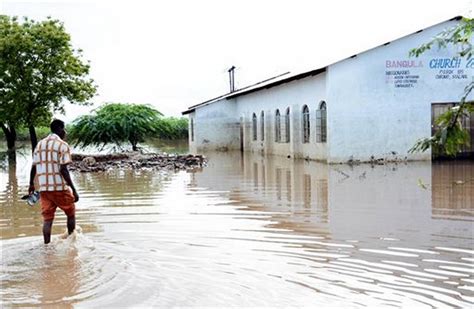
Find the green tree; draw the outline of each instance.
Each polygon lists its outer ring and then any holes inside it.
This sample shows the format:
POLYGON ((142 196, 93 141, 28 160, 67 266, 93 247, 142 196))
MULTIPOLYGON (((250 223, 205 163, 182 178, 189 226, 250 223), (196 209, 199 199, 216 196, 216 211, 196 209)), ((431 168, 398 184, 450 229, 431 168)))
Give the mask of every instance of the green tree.
MULTIPOLYGON (((470 83, 465 87, 464 92, 458 104, 439 116, 435 121, 437 128, 433 136, 419 140, 408 152, 414 152, 419 151, 423 152, 431 147, 434 153, 443 153, 454 157, 464 146, 469 144, 469 133, 463 127, 461 122, 463 117, 468 117, 470 113, 474 111, 473 105, 473 101, 469 101, 468 98, 474 87, 474 79, 471 79, 470 83)), ((440 33, 431 41, 411 50, 409 55, 417 57, 434 46, 441 48, 446 48, 450 45, 456 45, 459 49, 458 56, 467 58, 469 60, 473 55, 472 39, 474 30, 474 19, 464 18, 454 27, 446 30, 440 33)))
POLYGON ((93 115, 85 115, 78 118, 73 122, 69 134, 69 138, 76 146, 85 147, 91 145, 99 147, 103 147, 108 144, 115 144, 120 146, 124 142, 129 142, 135 152, 138 148, 138 143, 143 141, 148 137, 154 137, 158 136, 161 130, 159 122, 163 115, 159 111, 148 105, 136 104, 112 103, 108 103, 93 111, 93 115))
POLYGON ((159 130, 158 137, 162 139, 174 140, 179 139, 184 139, 188 137, 188 119, 183 117, 175 118, 177 117, 168 117, 164 118, 161 118, 158 123, 159 130))
POLYGON ((71 38, 60 21, 51 19, 39 22, 25 17, 21 23, 16 17, 11 18, 0 14, 0 123, 10 146, 14 147, 15 129, 20 125, 26 126, 29 130, 32 149, 37 145, 35 126, 47 123, 51 118, 53 112, 64 112, 64 103, 67 101, 73 104, 88 104, 87 102, 96 92, 96 87, 92 79, 88 79, 90 65, 82 60, 82 51, 73 49, 71 43, 71 38))

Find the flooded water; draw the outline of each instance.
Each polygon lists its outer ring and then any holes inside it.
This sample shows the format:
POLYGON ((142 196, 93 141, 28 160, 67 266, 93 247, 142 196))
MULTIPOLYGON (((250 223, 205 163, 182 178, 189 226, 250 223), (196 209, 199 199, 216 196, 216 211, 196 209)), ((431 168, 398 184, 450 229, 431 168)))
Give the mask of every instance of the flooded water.
POLYGON ((200 171, 171 173, 118 171, 96 174, 73 174, 81 199, 77 205, 77 222, 81 230, 64 240, 65 216, 58 210, 53 230, 53 242, 47 246, 42 245, 41 227, 42 222, 38 204, 30 208, 18 198, 28 190, 29 156, 18 156, 16 168, 4 164, 0 172, 1 290, 0 298, 3 306, 44 306, 53 305, 92 307, 162 306, 248 306, 441 307, 471 307, 474 300, 474 255, 473 232, 474 197, 474 163, 417 163, 370 166, 325 165, 320 163, 237 153, 208 153, 209 165, 200 171))

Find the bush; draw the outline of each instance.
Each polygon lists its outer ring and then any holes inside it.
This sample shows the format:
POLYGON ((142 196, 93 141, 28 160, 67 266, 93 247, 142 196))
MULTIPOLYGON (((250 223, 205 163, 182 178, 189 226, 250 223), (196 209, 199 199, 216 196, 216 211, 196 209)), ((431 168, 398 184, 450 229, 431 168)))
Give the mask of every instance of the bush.
POLYGON ((158 123, 162 115, 159 111, 150 106, 146 105, 118 103, 108 103, 93 111, 92 115, 85 115, 74 120, 69 135, 70 140, 77 146, 82 147, 86 147, 90 145, 95 146, 103 147, 107 144, 115 144, 119 146, 124 142, 129 142, 132 146, 132 150, 137 150, 137 144, 144 141, 146 137, 152 137, 157 135, 159 130, 158 123))
POLYGON ((158 122, 159 131, 157 136, 162 139, 174 140, 179 139, 184 139, 188 137, 188 119, 186 118, 166 117, 168 118, 161 118, 158 122))

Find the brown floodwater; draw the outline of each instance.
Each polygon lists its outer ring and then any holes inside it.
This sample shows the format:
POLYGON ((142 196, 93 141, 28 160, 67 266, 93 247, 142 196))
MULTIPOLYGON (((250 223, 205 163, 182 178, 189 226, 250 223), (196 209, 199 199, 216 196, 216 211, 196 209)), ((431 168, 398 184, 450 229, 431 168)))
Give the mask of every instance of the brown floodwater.
POLYGON ((371 166, 327 165, 309 161, 235 153, 208 153, 208 166, 196 172, 109 171, 105 173, 73 175, 81 197, 77 207, 77 222, 80 231, 64 240, 65 216, 58 210, 53 230, 53 241, 49 246, 42 245, 40 205, 31 207, 18 198, 27 191, 30 158, 28 152, 18 155, 16 166, 7 164, 5 159, 0 166, 1 306, 130 307, 236 306, 385 307, 471 307, 474 300, 474 255, 473 232, 474 196, 474 162, 414 163, 371 166))

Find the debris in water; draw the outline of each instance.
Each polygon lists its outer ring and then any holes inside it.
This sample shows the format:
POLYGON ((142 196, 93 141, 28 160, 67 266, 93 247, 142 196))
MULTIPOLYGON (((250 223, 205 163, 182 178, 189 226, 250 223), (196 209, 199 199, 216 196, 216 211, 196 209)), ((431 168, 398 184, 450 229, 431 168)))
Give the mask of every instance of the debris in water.
POLYGON ((70 166, 70 170, 84 172, 101 172, 113 169, 152 170, 190 170, 202 168, 206 163, 206 158, 201 155, 175 155, 163 153, 164 154, 152 154, 130 153, 118 153, 120 154, 97 155, 92 155, 72 154, 73 163, 70 166))
POLYGON ((418 186, 426 190, 428 188, 427 184, 423 183, 422 179, 420 177, 418 180, 418 186))

